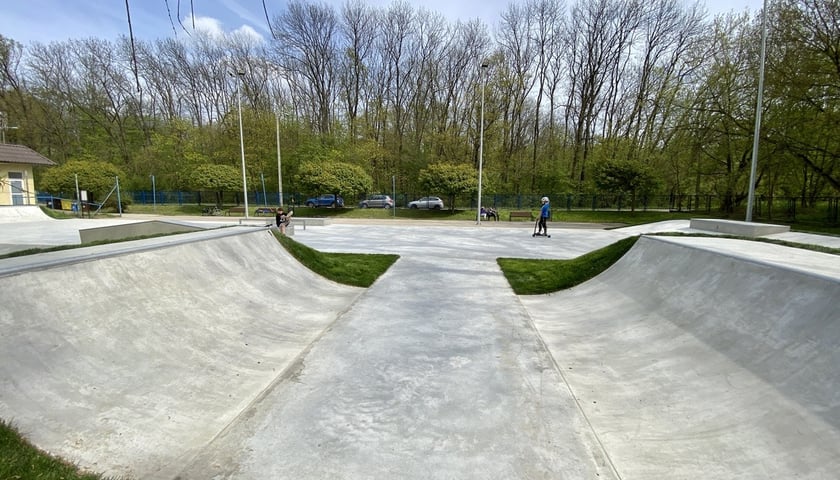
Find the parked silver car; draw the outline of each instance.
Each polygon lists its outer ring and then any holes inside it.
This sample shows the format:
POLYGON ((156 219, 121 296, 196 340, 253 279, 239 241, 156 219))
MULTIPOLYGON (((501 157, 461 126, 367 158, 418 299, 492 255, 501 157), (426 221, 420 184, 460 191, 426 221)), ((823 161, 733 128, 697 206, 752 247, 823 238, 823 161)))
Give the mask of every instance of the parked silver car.
POLYGON ((408 208, 418 209, 416 208, 427 209, 431 209, 440 210, 444 208, 443 201, 438 197, 423 197, 418 200, 413 201, 408 204, 408 208))
POLYGON ((389 195, 372 195, 368 199, 360 201, 359 206, 361 208, 391 208, 394 206, 394 202, 389 195))

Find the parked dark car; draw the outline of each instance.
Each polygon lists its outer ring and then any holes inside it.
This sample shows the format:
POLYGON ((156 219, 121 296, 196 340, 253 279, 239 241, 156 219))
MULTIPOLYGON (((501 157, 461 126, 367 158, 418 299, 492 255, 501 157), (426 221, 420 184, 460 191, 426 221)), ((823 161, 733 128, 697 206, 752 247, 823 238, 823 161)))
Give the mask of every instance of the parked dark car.
POLYGON ((394 206, 394 202, 389 195, 371 195, 368 199, 362 200, 359 204, 359 208, 391 208, 394 206))
POLYGON ((337 196, 333 194, 324 194, 317 197, 310 198, 305 201, 304 205, 308 207, 344 207, 344 200, 341 196, 337 196))

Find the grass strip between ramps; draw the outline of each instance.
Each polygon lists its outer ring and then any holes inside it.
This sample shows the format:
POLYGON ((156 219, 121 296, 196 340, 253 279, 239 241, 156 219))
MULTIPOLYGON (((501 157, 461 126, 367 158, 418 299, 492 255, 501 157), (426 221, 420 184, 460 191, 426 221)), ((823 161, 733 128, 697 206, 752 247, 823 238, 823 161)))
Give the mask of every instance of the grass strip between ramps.
POLYGON ((608 268, 621 258, 635 243, 639 237, 635 236, 624 239, 600 249, 570 260, 498 258, 497 262, 515 293, 519 295, 533 295, 550 293, 576 286, 596 276, 608 268))
POLYGON ((106 477, 95 474, 81 472, 77 467, 38 449, 26 440, 15 428, 4 421, 0 421, 0 479, 53 479, 76 480, 100 480, 106 477))
POLYGON ((399 257, 398 255, 376 254, 326 253, 318 251, 293 240, 285 235, 278 232, 274 232, 277 239, 289 253, 305 266, 314 272, 333 281, 351 286, 368 287, 374 283, 399 257))

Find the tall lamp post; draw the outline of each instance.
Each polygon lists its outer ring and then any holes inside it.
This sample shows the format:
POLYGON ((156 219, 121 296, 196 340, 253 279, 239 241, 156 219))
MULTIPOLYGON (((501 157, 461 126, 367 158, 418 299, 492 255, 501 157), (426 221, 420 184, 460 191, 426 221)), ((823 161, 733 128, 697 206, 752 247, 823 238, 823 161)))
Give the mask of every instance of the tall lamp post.
POLYGON ((247 182, 246 177, 245 156, 244 145, 243 124, 242 120, 241 99, 240 88, 241 78, 245 73, 240 71, 236 71, 237 95, 238 113, 239 121, 240 145, 241 153, 241 163, 243 187, 244 196, 245 216, 246 221, 249 217, 249 209, 247 195, 247 182))
POLYGON ((153 191, 153 211, 156 212, 156 192, 155 177, 154 175, 150 175, 153 191))
POLYGON ((282 171, 281 157, 280 142, 280 134, 279 113, 276 116, 276 133, 277 155, 278 176, 279 194, 279 206, 283 208, 283 194, 282 171))
POLYGON ((484 103, 485 77, 485 72, 488 67, 488 63, 481 63, 481 94, 480 133, 479 156, 478 187, 477 216, 477 224, 480 225, 481 221, 482 183, 483 157, 484 118, 484 103))
POLYGON ((763 91, 766 48, 767 26, 766 22, 767 8, 767 0, 764 0, 762 12, 762 39, 760 57, 759 76, 755 123, 750 175, 748 191, 748 202, 745 221, 751 223, 755 199, 755 182, 760 130, 763 99, 763 91))

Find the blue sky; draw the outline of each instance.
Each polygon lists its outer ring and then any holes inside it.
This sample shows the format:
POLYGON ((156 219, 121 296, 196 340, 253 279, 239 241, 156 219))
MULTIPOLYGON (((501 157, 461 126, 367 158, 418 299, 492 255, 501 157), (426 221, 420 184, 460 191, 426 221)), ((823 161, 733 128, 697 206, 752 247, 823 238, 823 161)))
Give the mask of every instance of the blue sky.
MULTIPOLYGON (((0 33, 25 45, 36 41, 44 43, 91 37, 113 39, 128 32, 124 0, 8 0, 0 8, 0 33)), ((269 36, 261 0, 192 0, 198 27, 228 32, 242 30, 264 37, 269 36)), ((168 13, 165 0, 130 0, 132 20, 135 35, 139 38, 152 39, 176 35, 169 18, 171 12, 179 36, 184 34, 178 22, 177 8, 180 2, 180 17, 189 29, 193 23, 188 19, 191 1, 185 0, 169 0, 170 13, 168 13)), ((458 19, 467 20, 478 17, 492 25, 510 0, 408 0, 411 4, 423 6, 429 10, 441 13, 452 21, 458 19)), ((754 12, 761 8, 764 0, 700 0, 711 13, 748 9, 754 12)), ((266 0, 270 15, 274 15, 286 4, 285 0, 266 0)), ((392 0, 367 0, 368 5, 387 6, 392 0)), ((340 7, 345 0, 320 0, 340 7)))

